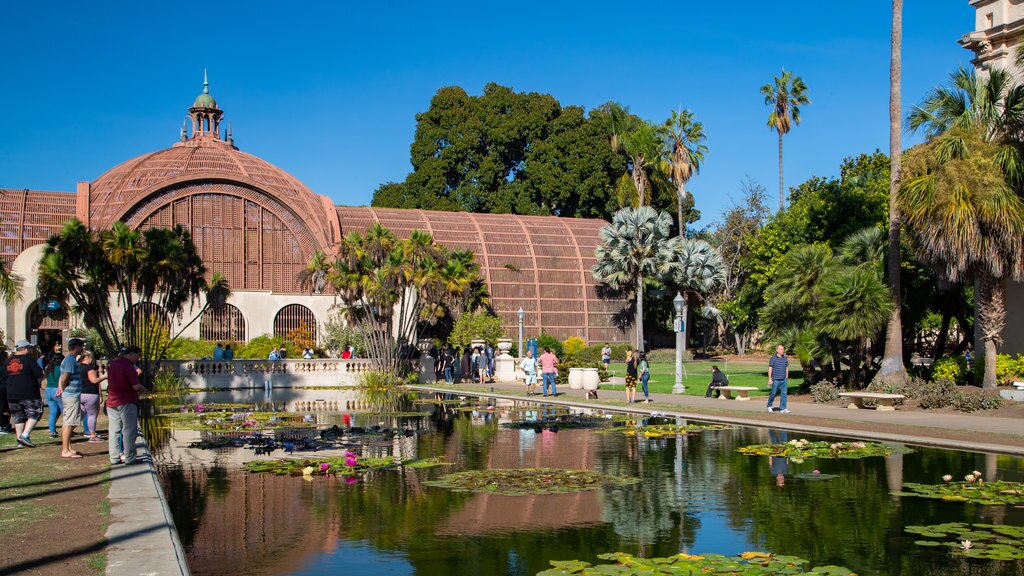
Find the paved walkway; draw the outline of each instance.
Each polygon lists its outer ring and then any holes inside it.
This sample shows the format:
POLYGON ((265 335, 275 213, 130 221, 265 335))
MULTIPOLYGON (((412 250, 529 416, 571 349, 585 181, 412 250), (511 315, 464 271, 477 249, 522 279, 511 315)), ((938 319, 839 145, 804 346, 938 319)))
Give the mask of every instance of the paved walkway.
POLYGON ((130 466, 119 465, 111 467, 110 477, 111 483, 108 498, 110 505, 110 523, 106 536, 108 542, 106 575, 111 576, 189 576, 189 571, 183 550, 169 509, 164 498, 159 480, 144 440, 140 435, 137 444, 138 458, 144 462, 130 466))
MULTIPOLYGON (((685 395, 651 394, 652 403, 625 404, 625 392, 601 390, 597 400, 587 400, 584 391, 566 387, 559 387, 559 396, 554 398, 530 397, 533 401, 543 401, 553 404, 577 405, 613 411, 627 411, 755 426, 765 426, 803 432, 941 446, 967 450, 1024 455, 1024 421, 1018 418, 997 417, 983 414, 965 414, 916 410, 877 411, 868 409, 854 410, 843 407, 799 401, 788 403, 792 414, 766 413, 766 397, 755 397, 748 401, 713 399, 685 395)), ((497 383, 485 385, 459 384, 450 387, 443 384, 410 387, 427 391, 479 394, 483 396, 518 400, 526 400, 523 384, 497 383)))

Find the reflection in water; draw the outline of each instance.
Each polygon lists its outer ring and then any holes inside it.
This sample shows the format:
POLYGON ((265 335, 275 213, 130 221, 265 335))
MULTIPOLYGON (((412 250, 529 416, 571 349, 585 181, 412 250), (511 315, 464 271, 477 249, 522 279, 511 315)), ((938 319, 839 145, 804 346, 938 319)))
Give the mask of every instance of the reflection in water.
POLYGON ((918 547, 902 532, 905 525, 960 521, 1022 524, 1024 515, 1020 509, 981 507, 889 496, 890 488, 903 482, 932 482, 943 474, 984 468, 989 478, 1022 479, 1024 470, 1020 459, 929 449, 898 457, 855 460, 772 459, 739 455, 736 447, 765 441, 784 442, 796 435, 755 429, 720 430, 678 438, 648 438, 575 429, 560 431, 504 428, 500 423, 563 415, 563 408, 486 401, 471 409, 447 403, 412 405, 426 411, 424 417, 323 413, 316 417, 322 425, 409 427, 419 431, 414 436, 370 437, 361 448, 363 455, 395 455, 405 460, 438 456, 453 466, 375 472, 351 484, 343 478, 301 478, 239 473, 238 465, 255 457, 247 449, 201 450, 188 448, 192 432, 172 430, 157 455, 171 506, 193 573, 198 575, 247 574, 255 575, 344 573, 420 575, 533 574, 548 567, 548 559, 594 559, 602 552, 623 551, 646 556, 665 556, 681 551, 733 554, 754 549, 806 557, 818 565, 836 563, 866 575, 972 574, 997 576, 1022 573, 1021 563, 951 561, 943 551, 918 547), (642 484, 571 494, 516 497, 455 492, 424 486, 422 482, 459 469, 546 467, 595 469, 610 474, 641 476, 642 484), (805 481, 797 476, 816 469, 839 477, 830 481, 805 481))

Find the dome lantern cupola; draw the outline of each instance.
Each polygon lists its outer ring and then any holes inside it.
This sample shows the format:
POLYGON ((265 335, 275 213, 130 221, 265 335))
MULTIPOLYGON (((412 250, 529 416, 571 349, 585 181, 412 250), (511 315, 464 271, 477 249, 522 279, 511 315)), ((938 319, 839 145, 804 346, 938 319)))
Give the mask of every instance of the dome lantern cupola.
POLYGON ((220 136, 220 123, 224 113, 210 93, 206 70, 204 68, 204 76, 203 91, 195 100, 193 104, 188 110, 192 125, 191 137, 185 137, 184 130, 179 145, 195 145, 201 142, 215 142, 230 146, 233 146, 233 139, 226 142, 220 136))

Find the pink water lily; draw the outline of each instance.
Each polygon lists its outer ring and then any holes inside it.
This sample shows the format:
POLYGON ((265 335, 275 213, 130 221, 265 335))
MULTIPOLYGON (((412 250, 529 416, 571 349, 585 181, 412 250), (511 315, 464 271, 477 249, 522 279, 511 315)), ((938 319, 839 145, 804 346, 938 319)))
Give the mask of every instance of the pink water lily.
POLYGON ((354 455, 347 455, 345 461, 346 466, 350 467, 354 467, 357 463, 357 457, 354 455))
POLYGON ((202 413, 204 410, 204 408, 202 404, 196 404, 196 412, 198 413, 202 413))
POLYGON ((953 478, 953 476, 948 474, 942 476, 942 480, 946 482, 950 482, 953 478))
POLYGON ((320 467, 321 472, 325 472, 330 468, 330 464, 328 463, 322 463, 321 462, 320 467))

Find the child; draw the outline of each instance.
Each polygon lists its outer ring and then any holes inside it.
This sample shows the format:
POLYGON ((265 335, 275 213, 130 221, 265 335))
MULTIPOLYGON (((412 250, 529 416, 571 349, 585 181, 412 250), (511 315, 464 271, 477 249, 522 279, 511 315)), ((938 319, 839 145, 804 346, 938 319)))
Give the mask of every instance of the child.
POLYGON ((533 357, 533 352, 527 349, 526 356, 521 362, 520 366, 524 371, 527 396, 532 396, 535 392, 535 388, 537 380, 536 361, 533 357))

